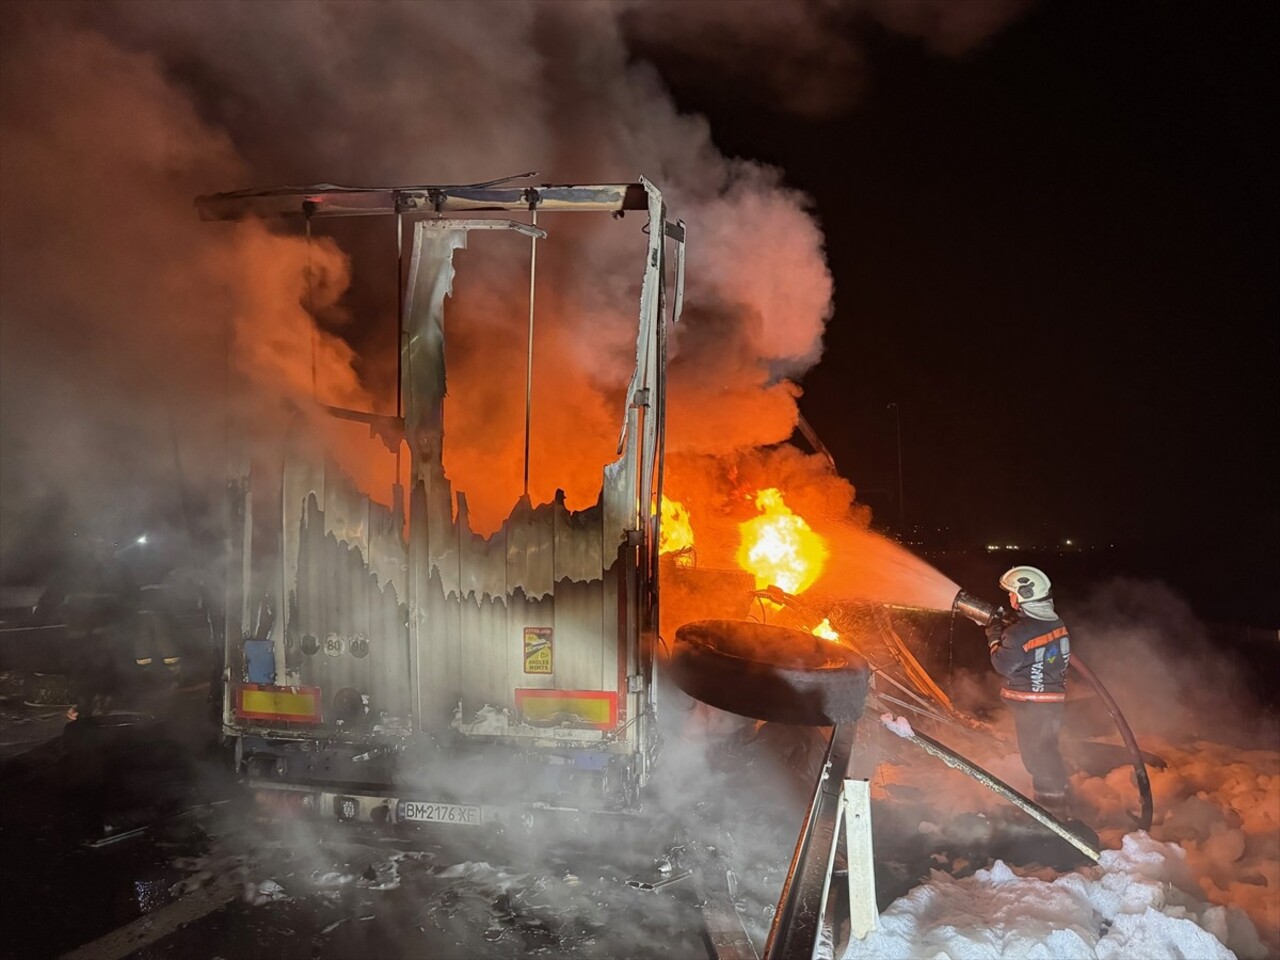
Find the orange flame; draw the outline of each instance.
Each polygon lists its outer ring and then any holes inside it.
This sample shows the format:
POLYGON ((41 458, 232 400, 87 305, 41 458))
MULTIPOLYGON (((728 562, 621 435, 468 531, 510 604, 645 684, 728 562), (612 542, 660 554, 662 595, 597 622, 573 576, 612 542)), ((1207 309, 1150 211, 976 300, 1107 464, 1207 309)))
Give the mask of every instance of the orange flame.
POLYGON ((828 556, 825 541, 811 529, 806 520, 790 511, 776 487, 757 492, 755 503, 763 514, 740 525, 741 541, 736 558, 740 566, 755 576, 757 588, 762 589, 772 585, 792 594, 799 594, 816 581, 828 556))
POLYGON ((829 618, 824 618, 821 623, 816 626, 812 629, 811 633, 816 636, 833 641, 839 640, 839 633, 835 631, 830 622, 829 618))
POLYGON ((659 547, 659 553, 669 553, 676 552, 693 547, 694 536, 688 511, 680 502, 663 497, 659 547))

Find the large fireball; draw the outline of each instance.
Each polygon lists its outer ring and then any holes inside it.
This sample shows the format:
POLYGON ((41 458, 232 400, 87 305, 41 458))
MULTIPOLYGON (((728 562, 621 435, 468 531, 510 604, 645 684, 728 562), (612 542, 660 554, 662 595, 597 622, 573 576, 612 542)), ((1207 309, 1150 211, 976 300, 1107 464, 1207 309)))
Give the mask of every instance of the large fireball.
POLYGON ((778 488, 767 488, 756 495, 755 504, 763 514, 740 525, 741 542, 736 557, 740 566, 754 575, 758 590, 774 585, 791 594, 800 594, 817 580, 829 554, 824 539, 813 531, 805 520, 787 507, 778 488))

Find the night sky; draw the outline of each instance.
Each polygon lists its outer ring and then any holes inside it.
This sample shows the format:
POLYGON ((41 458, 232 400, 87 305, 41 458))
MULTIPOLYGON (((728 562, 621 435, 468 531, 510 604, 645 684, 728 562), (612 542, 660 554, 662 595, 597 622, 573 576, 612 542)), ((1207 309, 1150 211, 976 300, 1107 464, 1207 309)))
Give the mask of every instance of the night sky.
POLYGON ((1276 440, 1280 438, 1278 197, 1273 146, 1280 93, 1275 64, 1275 15, 1260 5, 1042 3, 961 59, 942 56, 917 43, 858 22, 864 59, 861 91, 846 110, 815 120, 779 109, 764 90, 744 101, 739 77, 721 81, 689 60, 649 48, 682 108, 706 113, 721 150, 778 164, 789 182, 811 194, 826 236, 837 297, 823 361, 805 377, 801 407, 884 528, 934 549, 1074 542, 1099 549, 1097 569, 1165 577, 1211 615, 1280 622, 1280 519, 1276 440), (899 505, 895 402, 901 415, 903 503, 899 505))

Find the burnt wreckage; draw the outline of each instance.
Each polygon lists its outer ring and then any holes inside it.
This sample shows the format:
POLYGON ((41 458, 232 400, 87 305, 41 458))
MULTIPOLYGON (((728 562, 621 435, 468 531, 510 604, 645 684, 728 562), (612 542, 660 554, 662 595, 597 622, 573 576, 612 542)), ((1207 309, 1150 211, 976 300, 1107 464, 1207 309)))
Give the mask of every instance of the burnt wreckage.
POLYGON ((367 422, 395 457, 408 456, 408 490, 396 483, 387 506, 362 493, 340 468, 300 442, 266 455, 245 453, 229 484, 232 516, 225 610, 224 734, 234 745, 235 767, 277 803, 364 821, 481 824, 531 804, 601 811, 634 808, 656 758, 655 697, 658 537, 664 438, 665 325, 679 318, 684 268, 684 226, 668 220, 664 199, 651 183, 588 186, 434 186, 370 189, 321 186, 227 193, 197 198, 201 218, 292 217, 310 227, 319 218, 380 215, 394 218, 399 239, 410 215, 416 215, 401 296, 398 417, 329 407, 338 418, 367 422), (525 235, 533 246, 549 241, 538 214, 648 214, 634 363, 615 461, 604 466, 597 504, 571 512, 562 497, 534 506, 528 495, 529 419, 526 414, 525 492, 495 534, 482 538, 471 530, 465 491, 454 491, 444 471, 445 339, 456 252, 500 233, 525 235), (447 764, 461 758, 495 774, 457 777, 447 764))
MULTIPOLYGON (((395 456, 397 479, 386 505, 358 490, 352 478, 298 432, 269 452, 246 442, 230 478, 222 732, 234 751, 234 766, 265 807, 385 826, 498 825, 542 812, 635 812, 658 757, 657 688, 660 666, 690 696, 731 713, 812 730, 823 746, 820 769, 764 947, 765 957, 808 957, 847 906, 850 935, 864 935, 876 921, 866 737, 854 735, 865 704, 879 713, 899 708, 972 732, 985 726, 957 710, 912 653, 889 606, 829 597, 819 610, 776 588, 752 591, 748 575, 659 559, 665 428, 666 329, 682 312, 685 224, 670 220, 660 190, 642 180, 625 184, 525 187, 499 181, 479 185, 356 188, 327 185, 225 193, 196 199, 204 220, 289 217, 306 226, 327 217, 394 217, 398 252, 412 216, 410 257, 399 256, 399 369, 395 417, 328 406, 328 415, 368 425, 370 455, 395 456), (528 495, 534 303, 532 277, 525 410, 525 491, 495 533, 483 538, 472 530, 465 491, 454 491, 444 469, 445 338, 457 251, 504 233, 530 239, 530 275, 536 275, 537 247, 551 238, 538 214, 647 214, 634 365, 627 387, 616 460, 603 465, 599 500, 585 510, 568 510, 563 495, 535 506, 528 495), (718 619, 668 625, 669 648, 659 640, 659 569, 674 589, 701 597, 701 584, 741 584, 741 603, 718 619), (811 634, 820 619, 839 627, 839 646, 811 634), (748 620, 753 603, 769 624, 748 620)), ((903 740, 991 788, 1090 861, 1098 859, 1097 838, 1081 825, 1069 826, 930 736, 908 730, 903 740)), ((719 958, 760 955, 729 890, 704 881, 725 866, 717 860, 697 871, 708 942, 719 958)), ((1129 746, 1149 826, 1150 794, 1140 753, 1109 696, 1091 679, 1129 746)))

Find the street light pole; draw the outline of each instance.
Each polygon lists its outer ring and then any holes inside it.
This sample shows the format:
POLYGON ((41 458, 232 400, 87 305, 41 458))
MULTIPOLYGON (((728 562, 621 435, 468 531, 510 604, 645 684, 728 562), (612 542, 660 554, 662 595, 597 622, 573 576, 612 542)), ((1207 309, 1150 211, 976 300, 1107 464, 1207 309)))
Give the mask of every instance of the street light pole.
POLYGON ((903 471, 901 425, 899 404, 895 401, 888 404, 888 409, 892 409, 895 415, 898 479, 898 502, 902 535, 906 536, 905 513, 905 507, 903 493, 903 471))

